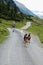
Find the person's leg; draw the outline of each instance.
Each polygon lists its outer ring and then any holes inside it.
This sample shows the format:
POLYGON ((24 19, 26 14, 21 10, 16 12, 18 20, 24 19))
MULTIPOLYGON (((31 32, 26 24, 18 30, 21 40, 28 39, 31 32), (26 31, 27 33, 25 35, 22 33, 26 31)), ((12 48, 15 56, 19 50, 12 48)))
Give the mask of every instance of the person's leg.
POLYGON ((30 43, 30 38, 29 40, 29 45, 30 43))

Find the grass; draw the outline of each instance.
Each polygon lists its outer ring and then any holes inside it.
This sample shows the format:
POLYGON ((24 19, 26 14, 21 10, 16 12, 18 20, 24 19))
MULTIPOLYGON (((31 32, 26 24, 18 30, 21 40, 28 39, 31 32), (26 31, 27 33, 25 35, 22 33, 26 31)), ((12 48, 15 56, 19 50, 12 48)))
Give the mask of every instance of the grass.
MULTIPOLYGON (((2 19, 0 18, 0 44, 4 40, 6 39, 6 36, 8 36, 9 35, 9 32, 8 31, 7 28, 11 27, 12 23, 15 23, 16 24, 16 28, 20 28, 26 24, 26 20, 24 20, 19 22, 18 21, 14 21, 14 20, 5 20, 5 19, 2 19)), ((36 22, 31 21, 32 23, 31 26, 26 31, 29 31, 32 32, 34 34, 38 35, 41 42, 43 43, 43 20, 35 17, 32 17, 33 20, 35 20, 36 22), (38 22, 38 23, 37 23, 38 22)))
POLYGON ((6 39, 9 34, 9 30, 8 32, 7 27, 5 21, 6 20, 4 20, 0 18, 0 44, 6 39))
POLYGON ((0 44, 6 39, 9 34, 9 30, 8 32, 7 28, 10 28, 13 22, 14 23, 16 24, 16 28, 20 28, 25 25, 26 21, 26 20, 18 22, 18 21, 11 20, 7 20, 0 18, 0 44))
POLYGON ((1 26, 7 27, 5 28, 11 27, 11 26, 14 22, 16 24, 16 28, 20 28, 26 24, 26 20, 25 20, 18 22, 19 21, 10 20, 0 19, 0 21, 3 23, 1 24, 0 25, 1 26))
POLYGON ((0 44, 6 39, 9 34, 8 30, 5 28, 1 26, 0 29, 0 44))
MULTIPOLYGON (((29 31, 36 35, 38 35, 38 36, 42 44, 43 42, 43 20, 35 18, 38 19, 35 21, 39 20, 37 21, 41 23, 41 24, 34 22, 32 22, 31 26, 26 30, 29 31)), ((34 17, 33 19, 35 19, 34 17)))
POLYGON ((20 28, 19 29, 25 25, 26 24, 26 20, 20 22, 16 22, 16 28, 20 28))

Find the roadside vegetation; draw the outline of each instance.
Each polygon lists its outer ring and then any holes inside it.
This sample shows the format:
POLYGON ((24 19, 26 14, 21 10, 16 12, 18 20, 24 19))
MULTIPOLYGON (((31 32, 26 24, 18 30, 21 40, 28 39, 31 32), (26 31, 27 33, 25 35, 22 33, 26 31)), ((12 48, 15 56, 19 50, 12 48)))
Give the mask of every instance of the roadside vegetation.
POLYGON ((20 22, 12 20, 7 20, 0 18, 0 44, 6 39, 9 34, 9 32, 7 28, 10 28, 13 23, 16 24, 16 28, 20 28, 25 25, 26 21, 27 20, 19 21, 20 22))
POLYGON ((0 44, 6 39, 9 34, 9 32, 6 27, 5 24, 4 25, 0 19, 0 44))
POLYGON ((38 36, 42 44, 43 42, 43 19, 35 18, 37 17, 32 17, 33 21, 30 22, 32 22, 31 26, 26 30, 29 31, 34 34, 38 36))
POLYGON ((25 20, 19 22, 15 22, 16 26, 16 28, 20 28, 19 29, 25 25, 27 21, 28 20, 23 19, 25 20))

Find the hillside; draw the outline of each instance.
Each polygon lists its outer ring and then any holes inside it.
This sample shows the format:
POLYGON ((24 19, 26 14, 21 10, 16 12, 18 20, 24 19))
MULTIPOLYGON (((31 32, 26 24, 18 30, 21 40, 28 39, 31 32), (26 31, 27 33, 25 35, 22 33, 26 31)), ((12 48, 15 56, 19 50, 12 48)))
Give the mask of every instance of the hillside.
POLYGON ((31 23, 32 21, 31 26, 25 31, 29 31, 33 34, 38 36, 42 44, 43 42, 43 19, 38 18, 36 17, 32 17, 33 22, 32 20, 31 23))
POLYGON ((21 12, 27 15, 36 16, 35 14, 24 5, 23 4, 18 2, 19 1, 14 1, 17 6, 20 10, 21 12))
MULTIPOLYGON (((15 2, 12 1, 14 0, 1 0, 0 3, 0 18, 8 19, 20 21, 24 19, 25 18, 26 20, 27 15, 22 13, 18 7, 16 6, 15 2)), ((30 16, 29 14, 28 17, 30 16)))

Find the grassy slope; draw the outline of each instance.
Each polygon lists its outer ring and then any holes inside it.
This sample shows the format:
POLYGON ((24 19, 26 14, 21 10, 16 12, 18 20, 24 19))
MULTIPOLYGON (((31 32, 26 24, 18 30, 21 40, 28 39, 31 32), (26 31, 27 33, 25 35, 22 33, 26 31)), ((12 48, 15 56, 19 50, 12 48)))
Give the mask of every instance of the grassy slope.
POLYGON ((5 20, 0 18, 0 23, 1 21, 0 26, 0 45, 1 43, 2 42, 7 38, 5 37, 9 35, 9 30, 8 32, 7 28, 11 27, 11 24, 14 23, 16 24, 16 28, 20 28, 25 25, 26 21, 24 19, 24 23, 23 21, 19 22, 15 21, 17 22, 10 20, 5 20))
POLYGON ((38 35, 40 40, 43 43, 43 20, 39 19, 39 18, 35 18, 34 16, 32 19, 38 21, 39 23, 37 23, 32 21, 32 25, 30 26, 30 28, 27 29, 27 31, 29 31, 32 32, 34 34, 38 35), (40 23, 40 24, 39 23, 40 23))
POLYGON ((20 28, 24 26, 26 24, 26 20, 20 22, 16 22, 16 28, 20 28))
MULTIPOLYGON (((16 24, 16 28, 20 28, 25 25, 26 22, 26 20, 20 22, 18 22, 17 21, 16 22, 11 20, 4 20, 4 19, 0 19, 1 23, 0 23, 0 42, 2 42, 6 37, 10 33, 8 31, 7 28, 12 26, 11 25, 12 23, 15 23, 16 24), (7 31, 5 32, 5 31, 7 31)), ((30 26, 30 28, 27 29, 27 31, 29 31, 32 32, 34 34, 38 35, 42 43, 43 43, 43 20, 35 17, 32 17, 32 19, 38 21, 38 23, 31 21, 32 22, 32 25, 30 26), (39 24, 38 23, 39 23, 39 24), (40 23, 41 23, 41 24, 40 23)))
POLYGON ((9 33, 7 29, 3 27, 1 28, 0 26, 0 44, 6 39, 9 33))
POLYGON ((0 19, 0 23, 1 21, 0 26, 0 44, 6 39, 9 33, 7 29, 7 27, 4 22, 4 20, 0 19))

